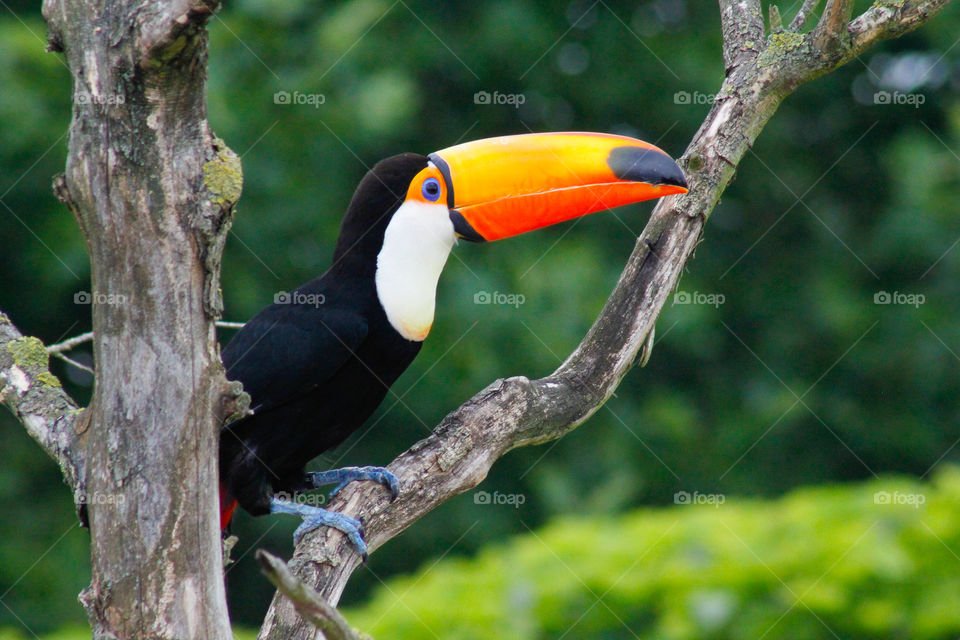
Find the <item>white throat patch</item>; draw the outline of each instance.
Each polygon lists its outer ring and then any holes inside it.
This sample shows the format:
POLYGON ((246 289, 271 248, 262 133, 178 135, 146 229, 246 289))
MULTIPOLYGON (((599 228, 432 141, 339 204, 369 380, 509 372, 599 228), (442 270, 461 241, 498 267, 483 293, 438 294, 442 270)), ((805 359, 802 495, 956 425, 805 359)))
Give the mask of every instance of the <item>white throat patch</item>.
POLYGON ((383 246, 378 256, 375 280, 378 298, 392 327, 408 340, 421 341, 425 339, 433 323, 437 282, 456 239, 448 208, 443 204, 430 204, 410 199, 403 203, 393 216, 385 231, 383 246))

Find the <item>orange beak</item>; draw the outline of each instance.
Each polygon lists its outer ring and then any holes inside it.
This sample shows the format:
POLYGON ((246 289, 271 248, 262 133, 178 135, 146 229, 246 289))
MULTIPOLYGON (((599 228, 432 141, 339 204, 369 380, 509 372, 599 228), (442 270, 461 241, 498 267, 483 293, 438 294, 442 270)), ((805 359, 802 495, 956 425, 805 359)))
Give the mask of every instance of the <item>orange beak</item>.
POLYGON ((451 219, 458 236, 471 241, 491 241, 515 235, 602 210, 640 201, 687 192, 685 177, 672 158, 655 146, 629 137, 595 133, 543 133, 499 137, 464 143, 433 153, 428 157, 444 176, 451 219))

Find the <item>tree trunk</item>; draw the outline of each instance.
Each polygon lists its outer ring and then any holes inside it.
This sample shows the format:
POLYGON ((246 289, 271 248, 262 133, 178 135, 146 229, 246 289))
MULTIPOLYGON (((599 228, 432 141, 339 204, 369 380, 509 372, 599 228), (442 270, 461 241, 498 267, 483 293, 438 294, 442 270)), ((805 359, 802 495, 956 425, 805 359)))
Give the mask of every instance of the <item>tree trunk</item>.
POLYGON ((49 0, 43 5, 52 48, 63 50, 74 79, 74 107, 65 175, 55 180, 55 191, 77 218, 90 252, 96 384, 84 443, 86 508, 91 536, 92 583, 81 595, 96 638, 230 638, 230 633, 220 561, 216 453, 226 387, 215 339, 214 321, 221 308, 218 283, 220 253, 241 184, 238 159, 210 134, 206 120, 205 93, 207 34, 204 26, 217 4, 114 2, 49 0))

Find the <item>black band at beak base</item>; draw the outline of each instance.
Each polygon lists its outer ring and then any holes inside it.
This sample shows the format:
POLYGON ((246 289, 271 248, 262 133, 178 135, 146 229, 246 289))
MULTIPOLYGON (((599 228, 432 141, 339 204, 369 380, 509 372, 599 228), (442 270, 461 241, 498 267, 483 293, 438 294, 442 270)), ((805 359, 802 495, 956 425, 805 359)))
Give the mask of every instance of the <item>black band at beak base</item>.
POLYGON ((428 158, 437 168, 443 177, 447 188, 447 205, 449 209, 453 210, 455 200, 454 199, 454 186, 452 182, 449 165, 437 153, 430 153, 428 158))
POLYGON ((454 228, 455 233, 460 237, 471 242, 486 242, 486 239, 477 232, 474 229, 467 220, 463 217, 461 213, 455 209, 450 209, 450 218, 454 228))

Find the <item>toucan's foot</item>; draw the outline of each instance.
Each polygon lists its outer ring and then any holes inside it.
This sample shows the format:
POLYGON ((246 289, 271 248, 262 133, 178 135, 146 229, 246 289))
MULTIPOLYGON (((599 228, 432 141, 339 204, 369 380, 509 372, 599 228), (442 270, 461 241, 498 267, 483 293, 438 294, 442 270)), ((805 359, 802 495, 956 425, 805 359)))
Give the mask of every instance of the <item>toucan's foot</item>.
POLYGON ((350 482, 361 480, 370 480, 378 482, 388 487, 391 493, 391 501, 399 495, 399 482, 395 475, 383 467, 367 466, 363 467, 348 467, 320 472, 311 472, 306 474, 308 482, 315 488, 325 485, 339 483, 330 494, 331 498, 350 482))
POLYGON ((291 514, 300 516, 303 520, 302 524, 295 530, 293 537, 295 546, 299 543, 304 534, 322 526, 332 527, 344 533, 349 539, 365 563, 367 556, 367 546, 365 542, 362 523, 358 520, 340 513, 313 506, 294 503, 273 498, 270 504, 270 512, 291 514))

